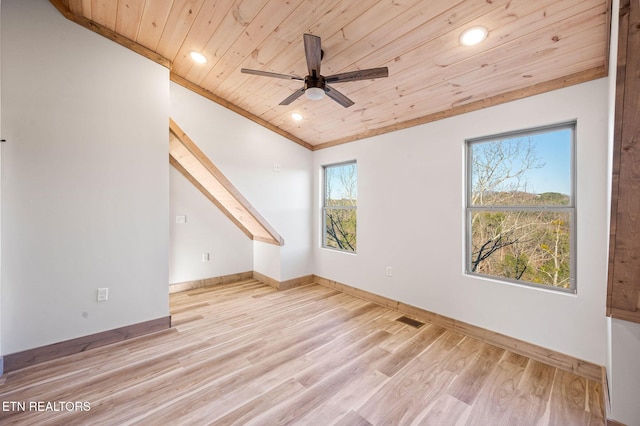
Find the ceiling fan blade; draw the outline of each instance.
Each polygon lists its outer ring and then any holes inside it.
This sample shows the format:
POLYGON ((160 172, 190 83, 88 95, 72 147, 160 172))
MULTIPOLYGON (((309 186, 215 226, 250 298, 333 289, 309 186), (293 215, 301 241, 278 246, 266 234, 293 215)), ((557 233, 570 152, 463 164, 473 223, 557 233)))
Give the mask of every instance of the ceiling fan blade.
POLYGON ((331 76, 325 77, 325 81, 328 83, 344 82, 351 81, 363 80, 381 78, 388 77, 388 67, 382 67, 380 68, 375 68, 355 71, 337 74, 331 76))
POLYGON ((301 96, 305 91, 304 87, 300 89, 299 89, 293 93, 281 102, 280 103, 279 105, 288 105, 301 96))
POLYGON ((320 37, 310 34, 304 34, 304 45, 306 60, 308 68, 308 75, 316 77, 316 78, 320 76, 321 62, 322 56, 321 45, 321 41, 320 37))
POLYGON ((325 93, 332 99, 344 107, 347 108, 354 104, 354 102, 343 94, 335 89, 325 84, 325 93))
POLYGON ((241 68, 241 73, 251 74, 261 76, 279 78, 283 79, 296 80, 304 81, 304 79, 300 77, 282 74, 264 71, 241 68))

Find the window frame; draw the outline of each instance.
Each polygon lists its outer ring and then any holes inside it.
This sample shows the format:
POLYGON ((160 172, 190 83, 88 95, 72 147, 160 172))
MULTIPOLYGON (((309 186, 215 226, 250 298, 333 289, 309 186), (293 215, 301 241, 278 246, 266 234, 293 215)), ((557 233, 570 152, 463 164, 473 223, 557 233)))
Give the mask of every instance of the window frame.
POLYGON ((577 294, 577 269, 576 265, 577 255, 577 226, 576 219, 577 215, 576 192, 576 155, 577 119, 564 122, 480 137, 465 139, 465 234, 464 267, 465 275, 528 287, 539 288, 564 293, 577 294), (489 211, 559 212, 568 213, 570 222, 569 227, 570 272, 569 288, 557 287, 504 277, 476 272, 472 270, 473 242, 472 219, 474 212, 489 211), (473 165, 472 144, 483 143, 537 135, 565 129, 571 129, 570 152, 570 187, 569 202, 566 206, 558 205, 517 205, 513 204, 501 205, 480 205, 474 206, 472 202, 473 190, 473 165))
POLYGON ((322 166, 322 187, 321 230, 321 246, 322 248, 348 254, 357 254, 357 213, 358 199, 356 196, 356 202, 354 206, 327 206, 327 169, 337 167, 353 164, 356 168, 356 195, 357 193, 358 180, 357 177, 357 160, 354 159, 340 162, 327 164, 322 166), (355 211, 356 219, 356 248, 352 250, 329 246, 326 244, 327 240, 327 228, 326 219, 328 210, 351 210, 355 211))

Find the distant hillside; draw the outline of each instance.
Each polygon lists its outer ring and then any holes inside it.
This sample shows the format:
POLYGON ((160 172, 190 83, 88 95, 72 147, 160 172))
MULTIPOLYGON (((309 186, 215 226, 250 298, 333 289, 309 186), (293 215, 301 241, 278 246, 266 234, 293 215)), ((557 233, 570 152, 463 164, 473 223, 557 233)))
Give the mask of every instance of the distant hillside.
POLYGON ((553 205, 564 206, 569 205, 570 199, 568 195, 555 192, 548 192, 537 194, 517 191, 507 192, 489 192, 487 191, 479 198, 476 205, 553 205))

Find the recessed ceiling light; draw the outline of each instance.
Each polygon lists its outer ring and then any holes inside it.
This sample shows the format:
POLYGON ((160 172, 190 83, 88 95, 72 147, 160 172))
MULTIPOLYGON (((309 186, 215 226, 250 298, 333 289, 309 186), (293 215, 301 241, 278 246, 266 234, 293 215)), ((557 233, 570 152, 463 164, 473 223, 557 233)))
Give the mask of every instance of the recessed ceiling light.
POLYGON ((190 51, 190 56, 194 61, 198 63, 203 64, 207 62, 207 58, 201 53, 196 51, 190 51))
POLYGON ((468 29, 463 32, 460 37, 460 44, 467 46, 471 46, 476 45, 483 41, 487 38, 488 32, 487 28, 480 26, 476 26, 468 29))
POLYGON ((291 116, 293 120, 298 121, 302 120, 303 118, 303 116, 301 114, 297 113, 292 113, 291 116))

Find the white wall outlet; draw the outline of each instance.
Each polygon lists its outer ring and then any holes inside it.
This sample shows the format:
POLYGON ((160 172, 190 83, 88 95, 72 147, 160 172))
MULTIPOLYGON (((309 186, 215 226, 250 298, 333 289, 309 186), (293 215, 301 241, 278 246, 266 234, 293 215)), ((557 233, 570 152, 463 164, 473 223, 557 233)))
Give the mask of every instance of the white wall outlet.
POLYGON ((388 266, 386 269, 386 275, 389 277, 391 277, 393 272, 392 269, 392 267, 388 266))
POLYGON ((281 172, 281 165, 278 163, 274 163, 273 166, 273 171, 277 173, 281 172))
POLYGON ((97 301, 99 302, 108 300, 108 288, 98 288, 97 291, 97 301))
POLYGON ((182 215, 180 216, 176 216, 176 223, 181 224, 187 223, 186 222, 186 216, 182 215))
POLYGON ((208 253, 203 253, 202 256, 202 261, 204 262, 208 262, 210 259, 210 254, 208 253))

